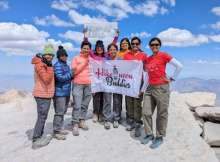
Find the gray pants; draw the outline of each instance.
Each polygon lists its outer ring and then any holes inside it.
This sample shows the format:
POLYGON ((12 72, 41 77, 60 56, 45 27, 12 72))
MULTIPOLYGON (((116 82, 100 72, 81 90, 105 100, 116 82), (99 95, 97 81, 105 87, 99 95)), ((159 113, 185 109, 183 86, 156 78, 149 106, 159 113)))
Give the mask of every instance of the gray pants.
POLYGON ((54 106, 55 112, 54 116, 53 125, 54 132, 59 132, 62 128, 63 124, 64 114, 65 114, 67 110, 70 97, 71 96, 67 96, 65 97, 54 97, 54 106))
POLYGON ((88 109, 89 104, 91 99, 91 86, 87 84, 88 85, 80 84, 74 84, 73 89, 73 97, 75 102, 74 105, 72 113, 72 120, 74 124, 78 124, 80 120, 85 120, 88 109))
POLYGON ((103 113, 104 121, 110 121, 111 119, 111 105, 112 97, 112 93, 108 93, 104 92, 103 95, 103 113))
POLYGON ((114 121, 119 121, 121 117, 122 105, 122 97, 124 97, 120 94, 115 94, 114 92, 113 97, 113 117, 114 121))
POLYGON ((42 98, 36 97, 35 98, 37 105, 37 120, 34 128, 33 139, 34 140, 41 137, 43 134, 45 124, 48 114, 51 102, 51 99, 46 98, 42 98))
POLYGON ((144 103, 143 110, 142 115, 143 113, 143 119, 145 131, 145 133, 149 135, 152 134, 153 134, 153 129, 152 116, 156 107, 157 107, 156 127, 156 136, 161 137, 159 136, 164 136, 166 135, 166 131, 168 119, 168 114, 169 100, 170 92, 169 88, 169 84, 165 84, 165 85, 152 86, 148 86, 148 87, 144 95, 144 103))

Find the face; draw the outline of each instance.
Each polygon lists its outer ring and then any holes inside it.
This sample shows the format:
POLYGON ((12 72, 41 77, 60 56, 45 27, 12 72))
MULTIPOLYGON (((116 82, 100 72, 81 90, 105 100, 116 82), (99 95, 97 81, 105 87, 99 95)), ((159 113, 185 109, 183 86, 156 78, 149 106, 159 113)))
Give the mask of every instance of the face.
POLYGON ((61 55, 60 58, 60 60, 66 62, 67 60, 67 56, 65 55, 61 55))
POLYGON ((159 51, 160 47, 160 43, 156 40, 155 40, 150 43, 150 47, 153 53, 157 53, 159 51))
POLYGON ((128 42, 125 40, 123 42, 122 40, 121 47, 123 50, 128 50, 129 46, 128 42))
POLYGON ((102 47, 98 47, 97 46, 96 51, 98 55, 102 55, 104 51, 102 47))
POLYGON ((138 51, 140 48, 140 42, 136 39, 131 42, 132 50, 134 51, 138 51))
POLYGON ((49 60, 49 62, 53 60, 53 56, 49 54, 45 54, 47 55, 44 55, 44 57, 48 62, 49 60))
POLYGON ((85 45, 81 48, 81 51, 84 55, 88 55, 90 50, 90 49, 89 45, 85 45))
POLYGON ((117 49, 113 46, 112 45, 109 49, 109 51, 108 51, 111 57, 115 57, 117 53, 117 49))

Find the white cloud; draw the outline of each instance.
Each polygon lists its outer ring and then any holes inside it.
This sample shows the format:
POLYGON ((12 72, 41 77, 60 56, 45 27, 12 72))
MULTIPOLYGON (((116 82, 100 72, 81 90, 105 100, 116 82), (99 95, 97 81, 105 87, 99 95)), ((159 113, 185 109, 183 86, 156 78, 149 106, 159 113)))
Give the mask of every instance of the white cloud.
POLYGON ((153 16, 157 14, 158 14, 159 10, 160 10, 159 3, 158 1, 146 1, 146 3, 137 5, 136 7, 135 5, 135 12, 140 14, 144 14, 146 16, 153 16))
POLYGON ((184 47, 190 46, 194 46, 206 43, 210 42, 209 41, 208 36, 200 34, 198 35, 194 35, 189 31, 185 29, 172 28, 168 28, 167 30, 160 32, 157 36, 162 40, 163 44, 163 45, 167 46, 184 47))
POLYGON ((218 61, 219 60, 215 61, 208 60, 198 59, 200 60, 192 61, 192 63, 197 64, 203 64, 216 65, 220 65, 220 60, 218 61))
POLYGON ((218 42, 216 43, 220 42, 220 34, 216 34, 218 35, 212 35, 208 37, 214 42, 218 42))
POLYGON ((168 13, 169 11, 167 7, 174 7, 177 1, 173 0, 151 0, 138 2, 138 3, 127 0, 93 0, 95 1, 83 0, 79 1, 75 0, 56 0, 54 1, 53 1, 51 6, 52 8, 60 10, 65 11, 75 10, 79 8, 84 8, 92 10, 95 10, 101 13, 106 16, 113 17, 116 19, 114 20, 120 20, 129 16, 129 14, 142 14, 146 16, 154 16, 157 14, 161 14, 163 15, 168 13), (165 5, 166 3, 166 7, 164 7, 165 5))
POLYGON ((3 11, 9 9, 9 6, 8 1, 3 1, 5 0, 1 1, 0 2, 0 11, 3 11))
POLYGON ((73 8, 77 8, 78 6, 79 5, 71 0, 58 0, 60 1, 56 0, 52 2, 51 7, 58 10, 64 11, 68 11, 73 8))
POLYGON ((61 34, 63 33, 59 34, 59 36, 68 40, 72 40, 77 43, 79 44, 80 43, 83 41, 83 36, 84 38, 83 33, 75 31, 68 30, 68 31, 63 34, 61 34))
POLYGON ((197 64, 207 64, 209 62, 206 60, 198 59, 200 60, 192 61, 192 63, 197 64))
POLYGON ((212 8, 211 12, 218 16, 220 16, 220 6, 218 7, 216 7, 212 8))
POLYGON ((62 44, 69 50, 74 50, 73 46, 69 43, 64 43, 60 41, 56 41, 52 39, 47 39, 49 38, 49 34, 48 33, 43 31, 39 31, 36 27, 30 24, 21 24, 21 25, 14 23, 6 22, 8 23, 0 23, 0 51, 1 51, 6 54, 11 55, 32 55, 43 50, 43 46, 47 43, 50 42, 54 44, 56 47, 58 44, 62 44))
POLYGON ((138 33, 131 33, 131 37, 137 36, 138 37, 143 38, 147 38, 151 36, 151 34, 147 32, 142 32, 138 33))
POLYGON ((211 24, 211 27, 214 29, 220 30, 220 21, 216 22, 215 24, 211 24))
POLYGON ((167 14, 169 11, 167 8, 161 7, 160 10, 161 15, 167 14))
POLYGON ((173 7, 176 5, 176 0, 162 0, 162 2, 164 2, 173 7))
POLYGON ((109 22, 107 20, 103 18, 91 17, 90 16, 86 14, 87 15, 83 15, 74 10, 70 10, 69 13, 69 15, 72 21, 76 24, 81 25, 91 23, 97 24, 101 23, 105 23, 109 22))
POLYGON ((34 20, 35 24, 45 26, 53 25, 59 27, 70 27, 74 26, 74 24, 69 22, 67 22, 63 20, 62 20, 53 14, 52 15, 44 17, 45 18, 41 18, 35 17, 34 20))

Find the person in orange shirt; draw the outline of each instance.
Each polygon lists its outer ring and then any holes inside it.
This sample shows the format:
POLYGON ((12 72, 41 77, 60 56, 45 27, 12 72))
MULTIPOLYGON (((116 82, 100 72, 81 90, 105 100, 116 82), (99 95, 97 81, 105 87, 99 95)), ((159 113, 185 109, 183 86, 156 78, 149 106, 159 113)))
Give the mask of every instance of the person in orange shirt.
POLYGON ((91 48, 91 44, 87 41, 83 41, 81 45, 81 51, 79 55, 73 58, 72 63, 72 68, 74 72, 73 87, 73 96, 75 103, 74 102, 74 107, 72 112, 73 124, 73 129, 72 133, 75 137, 79 135, 79 131, 78 129, 79 127, 83 129, 83 130, 87 130, 89 129, 85 122, 85 120, 88 108, 91 98, 91 82, 89 74, 89 55, 91 48))
POLYGON ((54 71, 52 65, 52 60, 54 56, 53 52, 54 54, 53 46, 49 44, 44 47, 44 54, 42 55, 39 54, 35 56, 32 60, 32 64, 34 65, 34 75, 35 83, 33 93, 33 95, 36 101, 37 105, 37 112, 38 114, 36 123, 34 128, 32 148, 36 149, 43 146, 48 145, 53 136, 46 136, 46 138, 42 137, 45 124, 48 114, 51 102, 52 97, 53 99, 55 89, 54 80, 54 71))

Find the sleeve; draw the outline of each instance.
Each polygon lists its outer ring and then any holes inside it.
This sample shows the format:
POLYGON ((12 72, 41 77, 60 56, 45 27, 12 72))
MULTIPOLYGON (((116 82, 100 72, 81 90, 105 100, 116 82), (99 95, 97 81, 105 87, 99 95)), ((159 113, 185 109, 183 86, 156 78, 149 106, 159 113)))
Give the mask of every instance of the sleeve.
POLYGON ((141 88, 141 92, 145 92, 147 88, 148 84, 148 73, 144 71, 143 72, 143 84, 141 88))
POLYGON ((118 38, 118 36, 115 36, 112 42, 113 44, 117 44, 118 38))
POLYGON ((56 81, 57 80, 61 82, 63 82, 71 80, 72 76, 72 72, 69 70, 67 73, 63 74, 62 69, 62 67, 58 65, 55 65, 54 68, 56 81))
POLYGON ((170 55, 166 53, 163 53, 163 58, 165 62, 165 63, 169 63, 173 57, 170 55))
POLYGON ((48 85, 51 81, 53 79, 54 75, 53 67, 47 67, 42 64, 38 64, 40 65, 36 65, 36 72, 45 84, 48 85))
POLYGON ((174 58, 173 57, 169 63, 170 64, 175 67, 175 69, 173 75, 171 76, 175 81, 181 71, 183 67, 183 66, 179 61, 174 58))

